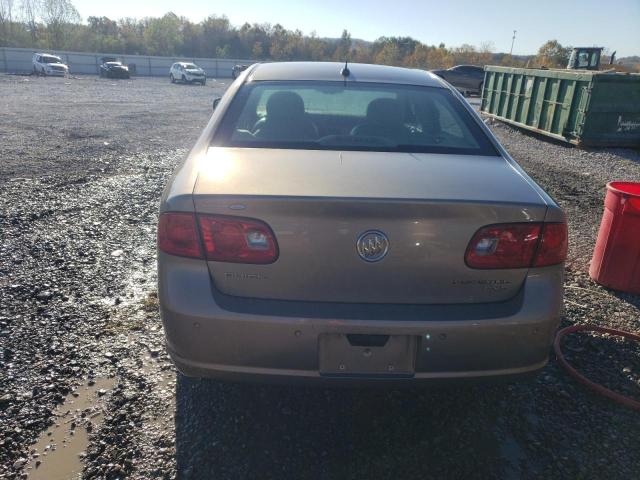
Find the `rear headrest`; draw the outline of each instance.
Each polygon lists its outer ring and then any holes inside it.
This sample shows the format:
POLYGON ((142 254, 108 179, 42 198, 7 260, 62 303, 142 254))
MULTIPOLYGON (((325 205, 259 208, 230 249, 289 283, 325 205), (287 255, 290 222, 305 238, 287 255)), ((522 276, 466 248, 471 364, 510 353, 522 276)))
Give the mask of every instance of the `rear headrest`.
POLYGON ((422 127, 424 132, 427 133, 437 134, 441 131, 440 118, 440 113, 434 101, 430 98, 421 96, 422 98, 417 99, 415 103, 415 114, 422 127))
POLYGON ((402 106, 398 100, 387 98, 380 98, 370 102, 367 108, 367 120, 372 123, 401 125, 404 121, 404 114, 402 106))
POLYGON ((298 94, 292 92, 280 91, 272 94, 269 98, 266 105, 267 118, 272 119, 276 118, 299 117, 304 116, 305 112, 304 102, 298 94))

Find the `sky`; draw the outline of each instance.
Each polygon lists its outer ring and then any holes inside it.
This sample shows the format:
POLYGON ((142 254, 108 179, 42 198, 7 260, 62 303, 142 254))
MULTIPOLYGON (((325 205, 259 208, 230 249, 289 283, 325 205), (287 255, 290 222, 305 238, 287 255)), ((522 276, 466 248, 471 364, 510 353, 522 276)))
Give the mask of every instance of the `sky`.
POLYGON ((246 23, 279 23, 288 29, 301 29, 306 35, 314 31, 321 37, 339 37, 343 29, 347 29, 353 37, 371 41, 381 36, 409 36, 428 44, 444 43, 448 46, 457 46, 466 43, 478 46, 484 42, 493 42, 494 52, 510 52, 513 30, 517 30, 513 54, 534 54, 545 41, 556 38, 562 45, 583 46, 603 46, 617 53, 618 57, 640 55, 640 0, 529 0, 525 2, 516 0, 371 0, 324 0, 320 1, 262 0, 134 0, 110 0, 106 2, 91 0, 71 0, 85 21, 88 16, 106 16, 110 18, 160 16, 170 11, 197 22, 209 15, 226 15, 234 26, 246 23))

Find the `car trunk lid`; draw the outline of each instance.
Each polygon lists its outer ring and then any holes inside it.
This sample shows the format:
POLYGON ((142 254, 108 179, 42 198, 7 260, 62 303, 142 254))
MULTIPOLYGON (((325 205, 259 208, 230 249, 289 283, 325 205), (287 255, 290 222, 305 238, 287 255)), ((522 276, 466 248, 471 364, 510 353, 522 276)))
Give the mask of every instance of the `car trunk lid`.
POLYGON ((517 294, 528 269, 496 270, 477 270, 467 267, 464 260, 465 250, 474 233, 483 226, 498 223, 543 221, 547 206, 528 181, 504 158, 461 155, 212 148, 199 162, 199 175, 194 192, 196 213, 238 216, 262 220, 272 228, 279 246, 279 256, 276 262, 266 265, 208 262, 216 288, 223 293, 236 296, 289 300, 370 303, 469 303, 503 301, 517 294), (358 252, 358 239, 367 231, 377 231, 389 240, 387 255, 375 262, 366 261, 358 252))

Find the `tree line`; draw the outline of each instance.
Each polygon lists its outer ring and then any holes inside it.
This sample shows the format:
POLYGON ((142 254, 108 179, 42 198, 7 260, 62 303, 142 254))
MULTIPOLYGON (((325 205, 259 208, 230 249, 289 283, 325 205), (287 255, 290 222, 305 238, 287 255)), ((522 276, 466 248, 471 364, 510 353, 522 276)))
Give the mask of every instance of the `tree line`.
POLYGON ((106 17, 89 16, 85 24, 70 0, 0 0, 0 46, 77 51, 170 56, 189 58, 206 57, 264 60, 328 60, 397 65, 423 69, 446 68, 459 64, 498 64, 514 66, 524 66, 533 63, 550 67, 566 67, 569 49, 552 40, 542 46, 537 56, 519 57, 493 52, 493 45, 487 41, 478 47, 466 44, 456 47, 448 47, 443 44, 429 45, 409 37, 381 37, 372 42, 353 39, 348 31, 344 30, 340 38, 333 39, 321 38, 314 33, 306 35, 299 30, 288 30, 281 25, 246 23, 240 26, 233 26, 227 17, 211 15, 198 23, 170 12, 161 17, 111 19, 106 17))

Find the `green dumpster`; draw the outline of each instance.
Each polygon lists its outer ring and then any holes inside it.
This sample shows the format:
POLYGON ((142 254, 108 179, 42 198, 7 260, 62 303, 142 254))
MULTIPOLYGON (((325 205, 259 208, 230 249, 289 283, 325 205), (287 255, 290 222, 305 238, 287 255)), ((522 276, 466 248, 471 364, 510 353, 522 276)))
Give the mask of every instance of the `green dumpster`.
POLYGON ((592 71, 550 70, 486 66, 482 95, 481 112, 493 118, 561 140, 581 146, 607 146, 640 147, 640 74, 609 73, 592 71))

